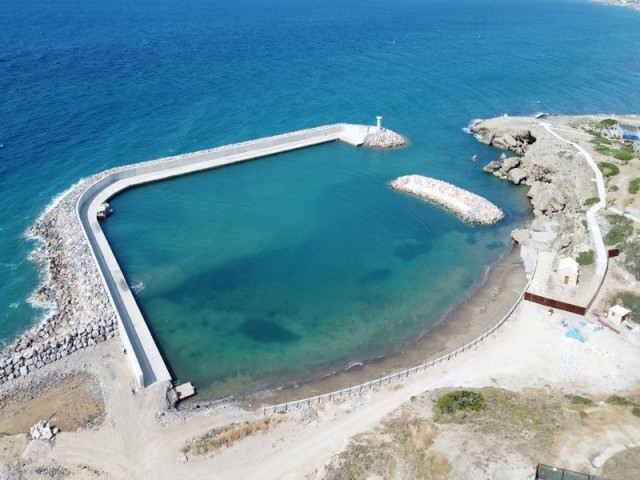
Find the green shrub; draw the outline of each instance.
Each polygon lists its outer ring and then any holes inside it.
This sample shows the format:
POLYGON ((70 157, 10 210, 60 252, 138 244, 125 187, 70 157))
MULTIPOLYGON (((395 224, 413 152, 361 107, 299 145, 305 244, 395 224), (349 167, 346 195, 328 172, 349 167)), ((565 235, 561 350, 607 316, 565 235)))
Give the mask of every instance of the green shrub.
POLYGON ((611 156, 619 160, 627 161, 635 158, 635 154, 627 150, 621 149, 612 148, 601 144, 597 144, 596 150, 600 153, 604 155, 611 156))
POLYGON ((634 194, 638 193, 639 190, 640 192, 640 178, 634 178, 629 184, 628 191, 630 194, 634 194))
POLYGON ((594 136, 594 138, 590 141, 596 145, 604 144, 609 145, 611 145, 611 141, 607 138, 603 137, 601 133, 597 131, 591 131, 587 132, 594 136))
POLYGON ((619 174, 620 172, 619 167, 614 164, 607 162, 600 162, 599 167, 605 177, 611 177, 619 174))
POLYGON ((612 215, 608 217, 611 227, 608 233, 606 234, 604 239, 607 245, 614 245, 620 243, 632 235, 634 230, 632 221, 621 215, 612 215))
POLYGON ((600 198, 598 197, 591 197, 587 199, 582 203, 586 206, 591 206, 597 204, 600 200, 600 198))
POLYGON ((622 150, 618 150, 612 149, 612 156, 618 160, 627 161, 634 159, 635 157, 634 153, 628 151, 622 150))
POLYGON ((594 261, 594 251, 592 250, 588 250, 590 251, 581 252, 576 259, 576 260, 578 264, 583 266, 592 264, 594 261))
POLYGON ((635 416, 640 417, 640 406, 635 406, 631 411, 631 413, 635 416))
POLYGON ((576 405, 580 405, 584 406, 593 405, 593 401, 590 399, 582 396, 576 395, 569 397, 571 404, 576 405))
POLYGON ((608 119, 604 119, 597 123, 600 128, 609 128, 617 124, 618 123, 617 121, 613 119, 607 118, 608 119))
POLYGON ((632 404, 634 403, 625 398, 618 395, 612 395, 606 399, 606 402, 611 405, 624 406, 634 405, 632 404))
POLYGON ((486 402, 484 398, 480 393, 463 390, 448 393, 439 398, 437 402, 437 406, 442 413, 454 413, 457 411, 463 410, 482 411, 486 406, 486 402))

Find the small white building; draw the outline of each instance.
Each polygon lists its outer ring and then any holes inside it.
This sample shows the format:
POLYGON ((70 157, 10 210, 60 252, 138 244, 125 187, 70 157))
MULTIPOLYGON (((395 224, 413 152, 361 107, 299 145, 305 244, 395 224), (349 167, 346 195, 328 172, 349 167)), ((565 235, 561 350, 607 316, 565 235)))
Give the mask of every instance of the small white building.
POLYGON ((630 320, 630 318, 632 311, 622 306, 616 304, 610 308, 608 312, 607 319, 613 324, 617 326, 621 326, 622 322, 630 320))
POLYGON ((558 264, 556 271, 556 278, 558 283, 563 286, 568 287, 576 287, 578 282, 579 270, 579 265, 573 258, 567 257, 561 259, 558 264))

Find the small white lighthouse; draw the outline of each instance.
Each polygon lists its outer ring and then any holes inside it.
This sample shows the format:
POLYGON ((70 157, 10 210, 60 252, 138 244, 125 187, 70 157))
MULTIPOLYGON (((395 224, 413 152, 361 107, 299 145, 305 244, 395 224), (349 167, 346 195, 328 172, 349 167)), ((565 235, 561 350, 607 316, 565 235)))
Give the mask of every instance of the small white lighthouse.
POLYGON ((380 131, 382 129, 381 124, 382 118, 384 117, 380 116, 376 116, 377 124, 376 122, 376 127, 377 131, 380 131))

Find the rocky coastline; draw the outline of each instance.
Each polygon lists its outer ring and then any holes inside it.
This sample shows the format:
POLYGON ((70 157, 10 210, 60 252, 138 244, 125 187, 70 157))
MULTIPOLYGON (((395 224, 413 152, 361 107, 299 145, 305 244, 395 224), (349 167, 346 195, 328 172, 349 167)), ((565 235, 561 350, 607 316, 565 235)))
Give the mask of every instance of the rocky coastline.
POLYGON ((504 218, 503 211, 484 198, 443 181, 418 175, 410 175, 397 178, 390 182, 391 187, 396 190, 412 194, 441 206, 452 212, 462 220, 466 222, 488 225, 495 224, 504 218))
POLYGON ((45 308, 45 318, 37 325, 22 334, 0 352, 0 384, 28 374, 68 355, 96 344, 118 335, 117 319, 109 301, 107 294, 76 215, 76 205, 79 195, 104 173, 79 182, 47 208, 26 233, 26 237, 39 243, 36 249, 29 258, 39 265, 45 276, 45 281, 30 297, 31 303, 45 308))
MULTIPOLYGON (((524 247, 531 247, 537 250, 554 251, 566 256, 573 256, 578 252, 593 248, 583 222, 586 212, 584 201, 598 194, 592 179, 593 174, 575 148, 555 138, 544 129, 536 118, 512 117, 498 117, 493 119, 476 122, 469 130, 484 144, 503 150, 513 152, 516 156, 509 156, 504 153, 497 159, 484 166, 484 171, 515 184, 529 186, 527 195, 530 199, 534 218, 530 225, 512 232, 512 238, 524 247)), ((557 117, 556 121, 563 122, 567 119, 557 117)))

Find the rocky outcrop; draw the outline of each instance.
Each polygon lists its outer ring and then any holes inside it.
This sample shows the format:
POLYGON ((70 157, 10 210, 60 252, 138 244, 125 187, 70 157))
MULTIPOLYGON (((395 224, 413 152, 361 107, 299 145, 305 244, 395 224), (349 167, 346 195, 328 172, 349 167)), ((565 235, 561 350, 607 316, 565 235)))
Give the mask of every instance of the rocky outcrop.
POLYGON ((514 168, 507 173, 507 179, 514 183, 518 185, 524 182, 528 177, 527 171, 522 168, 514 168))
POLYGON ((384 128, 370 134, 365 137, 363 145, 367 147, 386 149, 389 148, 396 148, 404 146, 408 144, 408 140, 403 136, 393 131, 384 128))
POLYGON ((526 185, 530 187, 527 194, 531 201, 534 217, 531 228, 515 230, 512 234, 514 241, 524 245, 531 245, 537 248, 560 250, 580 241, 584 236, 584 229, 578 220, 584 214, 583 201, 597 194, 595 186, 591 180, 592 174, 585 161, 571 144, 560 141, 538 125, 536 120, 532 118, 499 117, 494 119, 478 122, 470 127, 470 131, 485 144, 513 152, 516 156, 507 156, 504 152, 499 159, 490 162, 482 169, 486 172, 519 185, 526 185))
POLYGON ((487 128, 482 121, 471 127, 471 131, 479 138, 482 143, 504 150, 511 150, 515 152, 519 155, 523 155, 531 144, 536 143, 536 138, 527 128, 487 128))
POLYGON ((497 223, 504 218, 504 212, 484 198, 443 181, 417 175, 408 175, 396 179, 389 183, 396 190, 413 194, 448 209, 464 221, 468 222, 488 225, 497 223))
POLYGON ((554 213, 562 211, 565 208, 567 201, 562 192, 552 183, 534 182, 527 195, 531 200, 532 206, 538 211, 549 216, 554 213))

